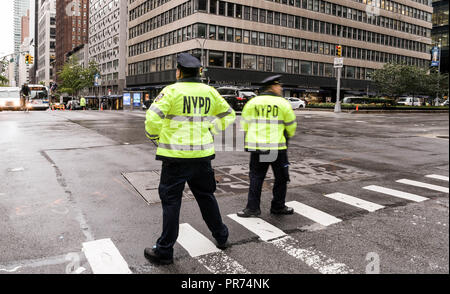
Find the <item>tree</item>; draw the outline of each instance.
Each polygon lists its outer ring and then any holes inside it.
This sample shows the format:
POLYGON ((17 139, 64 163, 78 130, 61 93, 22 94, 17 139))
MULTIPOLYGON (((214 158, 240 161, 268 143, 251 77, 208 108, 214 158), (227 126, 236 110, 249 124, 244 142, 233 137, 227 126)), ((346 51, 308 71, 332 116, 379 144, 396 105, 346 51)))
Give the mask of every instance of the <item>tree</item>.
POLYGON ((379 92, 392 97, 398 97, 402 95, 412 95, 410 96, 425 95, 432 96, 436 94, 436 90, 441 93, 448 89, 448 75, 447 78, 447 86, 445 87, 445 79, 444 75, 438 76, 437 74, 429 73, 427 69, 404 64, 389 63, 384 65, 382 69, 376 70, 372 73, 371 78, 374 82, 379 92), (437 88, 438 84, 440 85, 438 91, 437 88))
POLYGON ((7 85, 9 81, 7 77, 6 79, 5 73, 8 66, 8 62, 4 59, 0 61, 0 86, 5 86, 7 85))
POLYGON ((95 74, 99 72, 98 65, 95 61, 90 61, 87 67, 85 69, 78 61, 77 56, 71 56, 66 62, 61 70, 58 75, 62 82, 60 86, 58 91, 61 93, 67 93, 72 96, 78 96, 79 92, 85 88, 93 86, 95 78, 95 74))

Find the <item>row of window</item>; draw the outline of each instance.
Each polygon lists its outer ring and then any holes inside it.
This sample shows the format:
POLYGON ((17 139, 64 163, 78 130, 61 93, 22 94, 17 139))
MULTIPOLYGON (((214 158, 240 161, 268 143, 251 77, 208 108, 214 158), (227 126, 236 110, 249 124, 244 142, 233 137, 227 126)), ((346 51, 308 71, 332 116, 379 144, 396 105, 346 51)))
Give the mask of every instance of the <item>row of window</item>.
MULTIPOLYGON (((129 20, 131 21, 141 16, 158 7, 170 1, 171 0, 148 0, 143 3, 135 8, 129 11, 129 20)), ((136 0, 130 0, 130 4, 134 2, 136 0)))
MULTIPOLYGON (((378 8, 380 8, 394 13, 398 13, 410 17, 426 21, 431 21, 431 13, 415 8, 389 0, 354 0, 354 1, 378 8)), ((324 1, 314 0, 265 0, 267 1, 274 2, 297 7, 306 9, 318 12, 320 7, 324 1)), ((348 7, 342 6, 342 9, 348 9, 348 7)))
POLYGON ((192 6, 191 0, 188 1, 169 10, 165 12, 135 26, 129 29, 129 39, 132 39, 136 37, 151 31, 155 29, 173 22, 188 16, 192 14, 192 6))
MULTIPOLYGON (((333 77, 333 64, 329 63, 324 63, 293 59, 229 52, 205 50, 205 54, 208 67, 220 67, 249 70, 282 73, 322 76, 329 77, 333 77)), ((176 55, 171 55, 128 64, 128 75, 132 76, 164 71, 171 70, 176 68, 176 55)), ((346 69, 351 68, 350 73, 354 71, 355 75, 345 73, 343 76, 347 78, 362 79, 368 79, 369 77, 366 73, 372 72, 374 69, 345 66, 346 69), (355 74, 359 72, 365 74, 355 74)), ((428 63, 424 60, 415 60, 402 56, 391 56, 395 57, 392 62, 411 64, 423 66, 428 63), (418 65, 414 61, 420 61, 418 65)), ((196 56, 201 56, 201 50, 197 49, 191 51, 196 56)))
POLYGON ((93 52, 89 51, 89 55, 91 60, 95 60, 97 63, 101 63, 102 61, 107 60, 113 58, 118 58, 119 56, 119 54, 120 50, 118 45, 117 47, 110 49, 104 51, 96 55, 91 55, 96 52, 93 52))
MULTIPOLYGON (((321 0, 303 0, 307 5, 307 9, 311 8, 311 10, 326 14, 383 27, 421 36, 431 36, 430 29, 394 19, 381 16, 370 15, 366 12, 321 0), (314 4, 310 7, 308 3, 314 4), (317 11, 315 4, 317 3, 317 11)), ((210 0, 195 0, 194 5, 194 11, 209 12, 209 13, 238 18, 264 23, 284 26, 293 28, 295 15, 288 15, 278 12, 269 10, 261 9, 255 7, 245 6, 224 1, 210 0)))
MULTIPOLYGON (((132 57, 179 43, 187 41, 193 38, 207 38, 215 40, 231 42, 282 49, 308 52, 317 54, 334 55, 334 50, 335 44, 286 36, 260 32, 244 30, 228 27, 203 24, 199 23, 182 28, 128 47, 129 49, 128 55, 132 57)), ((366 42, 370 42, 412 50, 423 52, 429 52, 429 46, 421 43, 389 36, 379 35, 379 34, 353 29, 347 31, 347 27, 344 27, 345 36, 366 42)), ((370 59, 371 54, 366 54, 361 52, 372 51, 359 48, 355 48, 356 53, 348 56, 349 58, 353 58, 383 62, 385 62, 385 58, 377 59, 375 55, 370 59)), ((335 31, 336 35, 340 25, 330 24, 330 29, 335 31)), ((380 52, 376 55, 389 55, 388 53, 380 52)), ((343 46, 343 48, 353 48, 351 47, 343 46)))

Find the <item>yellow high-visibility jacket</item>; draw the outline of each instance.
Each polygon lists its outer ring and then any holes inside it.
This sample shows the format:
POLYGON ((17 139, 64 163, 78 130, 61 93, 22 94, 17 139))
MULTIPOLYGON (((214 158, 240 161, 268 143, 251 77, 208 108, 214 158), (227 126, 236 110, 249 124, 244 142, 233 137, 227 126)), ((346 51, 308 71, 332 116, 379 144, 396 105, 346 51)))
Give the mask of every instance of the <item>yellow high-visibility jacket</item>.
POLYGON ((264 93, 250 100, 244 107, 242 114, 241 126, 246 133, 245 140, 245 150, 253 152, 273 150, 283 150, 287 149, 286 140, 294 136, 297 128, 296 116, 289 101, 282 97, 276 96, 271 93, 264 93))
POLYGON ((146 113, 145 129, 147 137, 150 139, 159 141, 156 156, 157 160, 185 159, 210 160, 214 158, 215 154, 213 134, 223 131, 231 124, 235 121, 236 116, 235 112, 219 93, 214 88, 202 83, 199 79, 195 78, 181 79, 175 84, 165 87, 146 113))

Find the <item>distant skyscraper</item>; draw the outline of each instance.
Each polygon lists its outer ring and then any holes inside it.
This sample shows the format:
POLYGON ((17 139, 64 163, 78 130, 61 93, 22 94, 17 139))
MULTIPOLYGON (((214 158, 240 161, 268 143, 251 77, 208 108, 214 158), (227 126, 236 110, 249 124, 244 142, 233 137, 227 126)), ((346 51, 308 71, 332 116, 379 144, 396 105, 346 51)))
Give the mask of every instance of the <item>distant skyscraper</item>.
POLYGON ((16 65, 15 70, 15 80, 18 81, 19 79, 18 64, 19 66, 18 60, 21 56, 20 55, 20 49, 22 42, 22 16, 27 15, 27 11, 30 7, 30 0, 14 0, 14 19, 13 17, 14 23, 14 45, 15 61, 16 65))

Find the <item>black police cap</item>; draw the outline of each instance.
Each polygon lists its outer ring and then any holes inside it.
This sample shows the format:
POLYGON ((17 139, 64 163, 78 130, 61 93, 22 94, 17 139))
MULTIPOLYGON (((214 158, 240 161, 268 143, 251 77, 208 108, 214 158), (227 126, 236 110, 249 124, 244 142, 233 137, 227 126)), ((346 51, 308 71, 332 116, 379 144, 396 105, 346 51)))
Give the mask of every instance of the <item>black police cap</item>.
POLYGON ((264 86, 269 86, 277 84, 280 84, 281 78, 283 76, 279 75, 273 75, 275 76, 271 76, 263 80, 261 83, 264 86))
POLYGON ((195 57, 188 53, 180 53, 179 55, 178 53, 177 60, 178 66, 182 67, 183 68, 194 69, 202 67, 201 63, 198 58, 195 57))

